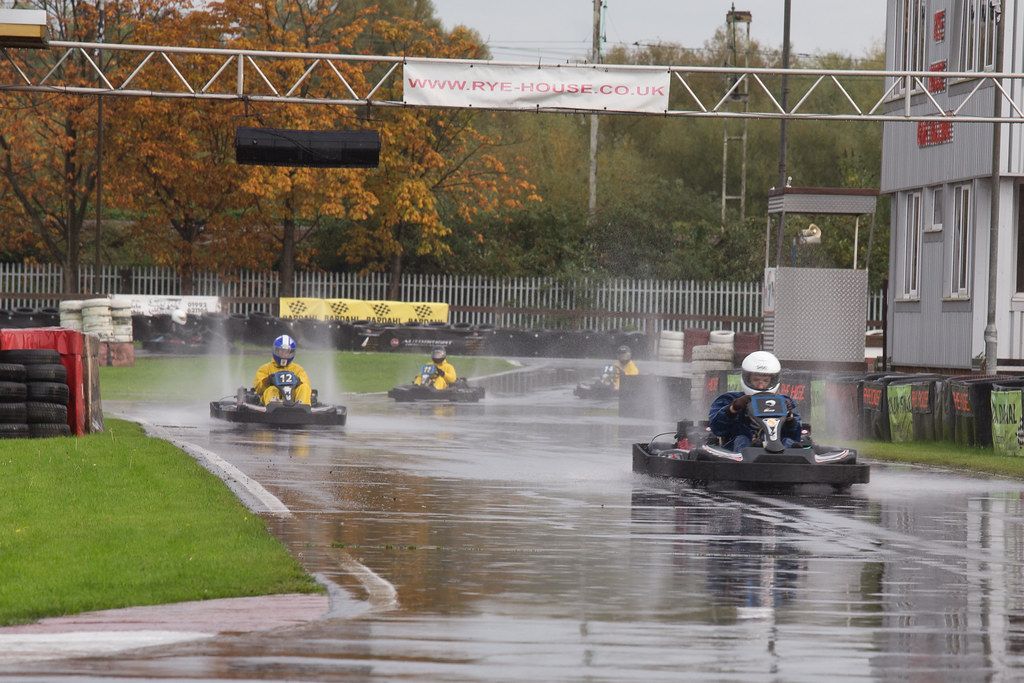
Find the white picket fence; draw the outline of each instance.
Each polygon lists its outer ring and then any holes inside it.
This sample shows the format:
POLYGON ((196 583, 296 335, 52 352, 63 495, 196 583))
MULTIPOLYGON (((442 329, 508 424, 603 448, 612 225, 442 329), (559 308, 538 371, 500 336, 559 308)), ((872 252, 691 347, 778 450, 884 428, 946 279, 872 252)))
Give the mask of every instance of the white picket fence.
MULTIPOLYGON (((407 274, 402 277, 400 300, 447 302, 452 308, 450 322, 519 327, 549 327, 569 325, 586 329, 636 329, 651 332, 695 326, 748 331, 760 330, 761 282, 706 282, 689 280, 581 279, 566 281, 545 277, 497 278, 480 276, 407 274)), ((225 276, 205 272, 194 274, 193 295, 226 297, 229 312, 244 313, 259 311, 270 313, 279 294, 279 278, 276 272, 241 271, 225 276)), ((0 309, 56 307, 64 284, 59 266, 0 263, 0 309)), ((296 297, 382 299, 388 297, 389 277, 384 273, 365 274, 324 272, 298 272, 295 278, 296 297)), ((181 295, 180 280, 173 268, 108 266, 100 269, 101 294, 181 295)), ((870 296, 868 320, 881 319, 882 291, 870 296)), ((79 272, 80 291, 92 291, 93 268, 84 265, 79 272)))

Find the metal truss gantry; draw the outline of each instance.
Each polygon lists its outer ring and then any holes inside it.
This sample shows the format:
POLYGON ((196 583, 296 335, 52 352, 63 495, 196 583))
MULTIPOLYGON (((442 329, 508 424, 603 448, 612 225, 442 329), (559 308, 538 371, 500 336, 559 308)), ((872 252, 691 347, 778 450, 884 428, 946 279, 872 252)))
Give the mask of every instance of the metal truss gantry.
POLYGON ((604 110, 537 108, 529 111, 682 117, 899 122, 939 121, 943 122, 1024 123, 1024 73, 795 69, 728 67, 553 64, 274 51, 51 41, 49 50, 0 49, 0 92, 9 91, 90 95, 355 106, 410 107, 400 99, 384 98, 377 93, 400 91, 399 73, 403 63, 422 62, 585 69, 619 69, 664 72, 671 74, 670 109, 655 114, 604 110), (146 89, 137 84, 162 63, 174 73, 174 88, 146 89), (878 99, 859 103, 851 93, 860 91, 852 85, 865 79, 881 81, 886 89, 878 99), (932 93, 937 78, 962 90, 953 109, 943 107, 932 93), (991 93, 991 86, 1000 90, 1003 116, 975 113, 994 109, 990 98, 980 106, 980 92, 991 93), (777 95, 782 74, 787 74, 795 105, 783 110, 777 95), (749 110, 728 111, 732 97, 742 89, 751 91, 749 110), (329 93, 310 97, 305 87, 314 80, 329 93), (280 77, 285 61, 299 76, 280 77), (822 106, 820 95, 831 89, 831 107, 822 106), (84 68, 62 69, 70 60, 78 60, 84 68), (189 64, 189 56, 204 56, 203 65, 189 64), (361 73, 363 85, 352 83, 353 69, 361 73))

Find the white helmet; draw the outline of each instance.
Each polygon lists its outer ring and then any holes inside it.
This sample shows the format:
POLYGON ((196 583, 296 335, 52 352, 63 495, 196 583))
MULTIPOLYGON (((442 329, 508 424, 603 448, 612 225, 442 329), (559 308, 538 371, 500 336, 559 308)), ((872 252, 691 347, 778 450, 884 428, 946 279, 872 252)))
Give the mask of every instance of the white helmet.
POLYGON ((741 383, 744 393, 748 395, 763 392, 775 393, 779 390, 781 367, 779 360, 771 353, 764 351, 758 351, 750 354, 742 361, 741 383), (751 385, 751 375, 769 375, 768 387, 763 388, 756 388, 751 385))
POLYGON ((187 312, 183 309, 175 309, 171 314, 171 320, 175 323, 179 325, 185 325, 187 322, 187 312))

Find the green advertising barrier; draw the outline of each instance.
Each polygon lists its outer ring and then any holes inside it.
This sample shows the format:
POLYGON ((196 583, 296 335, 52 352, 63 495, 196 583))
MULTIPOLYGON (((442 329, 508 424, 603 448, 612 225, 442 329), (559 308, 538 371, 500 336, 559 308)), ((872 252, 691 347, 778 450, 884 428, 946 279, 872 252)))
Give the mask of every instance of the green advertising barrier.
POLYGON ((1021 425, 1022 407, 1022 394, 1020 389, 994 389, 990 395, 992 418, 992 434, 993 446, 996 452, 1004 455, 1017 456, 1024 456, 1024 452, 1018 442, 1017 432, 1021 425))
POLYGON ((887 393, 890 437, 892 442, 901 443, 914 441, 914 435, 911 400, 911 393, 912 389, 910 384, 890 384, 886 387, 887 393))
POLYGON ((727 391, 731 392, 740 391, 744 391, 741 382, 741 373, 730 371, 727 375, 727 391))

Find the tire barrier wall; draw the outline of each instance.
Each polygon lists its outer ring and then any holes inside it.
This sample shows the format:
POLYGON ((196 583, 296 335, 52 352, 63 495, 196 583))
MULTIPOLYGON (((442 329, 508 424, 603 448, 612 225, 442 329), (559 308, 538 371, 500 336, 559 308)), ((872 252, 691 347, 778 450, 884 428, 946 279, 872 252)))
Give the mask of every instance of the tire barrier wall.
MULTIPOLYGON (((215 313, 188 314, 185 326, 174 324, 169 313, 160 313, 153 315, 131 314, 131 336, 153 352, 186 352, 199 353, 241 343, 266 346, 282 333, 292 336, 305 348, 412 352, 420 353, 434 346, 450 347, 453 353, 532 357, 593 358, 612 359, 620 345, 630 346, 634 359, 645 360, 652 358, 650 340, 644 333, 628 330, 615 331, 495 328, 489 325, 449 324, 441 322, 381 325, 365 319, 352 321, 309 318, 282 318, 259 312, 246 315, 215 313)), ((81 327, 80 318, 74 320, 74 304, 60 312, 54 309, 20 309, 16 312, 0 310, 0 328, 18 329, 58 325, 64 312, 64 321, 73 328, 81 327)), ((122 334, 127 334, 128 317, 121 316, 122 334)))
POLYGON ((0 363, 12 366, 22 366, 25 379, 22 386, 21 400, 25 407, 24 416, 25 434, 9 434, 13 436, 39 436, 82 435, 91 427, 86 420, 89 410, 85 385, 91 379, 86 376, 83 358, 85 337, 81 332, 52 327, 35 329, 0 329, 0 363))

